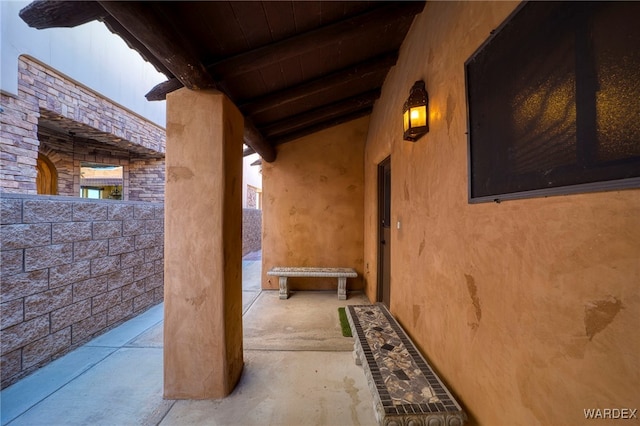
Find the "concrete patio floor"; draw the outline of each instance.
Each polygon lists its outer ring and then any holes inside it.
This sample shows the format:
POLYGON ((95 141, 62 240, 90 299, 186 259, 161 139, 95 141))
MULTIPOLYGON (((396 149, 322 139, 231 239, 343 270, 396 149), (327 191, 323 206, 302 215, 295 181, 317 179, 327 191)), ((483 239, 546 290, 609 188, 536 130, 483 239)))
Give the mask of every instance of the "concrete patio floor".
POLYGON ((224 399, 199 401, 167 400, 162 399, 163 379, 163 305, 158 305, 57 360, 4 390, 0 394, 2 425, 330 425, 376 425, 372 399, 362 368, 355 365, 351 354, 353 339, 341 336, 337 308, 349 304, 365 304, 369 301, 360 293, 350 293, 347 301, 338 301, 336 292, 296 292, 287 300, 279 300, 277 291, 260 291, 260 260, 243 260, 243 287, 244 369, 240 382, 231 395, 224 399))

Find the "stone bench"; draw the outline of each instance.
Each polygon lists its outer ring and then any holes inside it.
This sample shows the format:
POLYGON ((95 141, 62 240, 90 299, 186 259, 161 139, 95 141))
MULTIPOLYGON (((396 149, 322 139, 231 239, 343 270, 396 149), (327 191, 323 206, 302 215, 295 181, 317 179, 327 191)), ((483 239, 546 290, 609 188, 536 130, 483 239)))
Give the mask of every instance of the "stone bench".
POLYGON ((374 398, 374 408, 378 424, 386 426, 462 426, 467 419, 460 406, 414 345, 400 326, 383 304, 347 306, 347 315, 354 338, 354 356, 358 365, 362 365, 371 391, 374 398))
POLYGON ((289 295, 287 284, 287 277, 333 277, 338 278, 338 300, 347 300, 346 291, 346 279, 349 277, 357 277, 357 272, 351 268, 336 268, 314 267, 273 267, 266 275, 279 276, 279 293, 280 299, 287 299, 289 295))

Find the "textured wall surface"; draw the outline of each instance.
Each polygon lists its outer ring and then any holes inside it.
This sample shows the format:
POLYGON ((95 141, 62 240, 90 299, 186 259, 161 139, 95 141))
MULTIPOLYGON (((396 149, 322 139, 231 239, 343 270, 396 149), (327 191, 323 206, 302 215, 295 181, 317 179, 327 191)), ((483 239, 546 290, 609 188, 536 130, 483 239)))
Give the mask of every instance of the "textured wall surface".
POLYGON ((262 242, 262 210, 245 208, 243 211, 243 219, 242 232, 243 236, 242 247, 242 255, 261 250, 262 242))
POLYGON ((239 379, 243 368, 242 291, 242 199, 242 150, 243 118, 235 106, 221 93, 211 90, 194 91, 183 88, 167 95, 167 135, 166 234, 164 348, 164 397, 170 399, 211 399, 224 397, 230 393, 239 379))
POLYGON ((165 162, 164 158, 142 158, 140 159, 132 158, 124 169, 128 171, 128 199, 132 201, 164 202, 165 174, 165 162))
MULTIPOLYGON (((427 2, 424 12, 417 17, 403 45, 398 63, 388 76, 373 113, 366 148, 365 183, 365 265, 377 265, 377 164, 391 154, 392 170, 392 223, 401 222, 401 228, 392 227, 391 309, 465 407, 475 425, 556 425, 599 424, 585 419, 584 408, 640 408, 640 357, 640 334, 638 329, 640 314, 640 190, 606 192, 470 205, 467 201, 467 135, 464 63, 518 4, 503 2, 427 2), (413 83, 424 78, 430 99, 430 132, 416 143, 402 141, 401 109, 413 83)), ((371 266, 366 273, 367 294, 375 299, 376 269, 371 266)))
POLYGON ((3 387, 112 327, 162 301, 163 297, 164 209, 162 204, 88 200, 68 197, 15 195, 3 193, 0 197, 1 227, 0 317, 1 321, 1 369, 3 387))
MULTIPOLYGON (((278 288, 278 278, 265 275, 273 266, 353 267, 360 277, 347 280, 347 290, 362 289, 363 254, 363 150, 369 118, 361 118, 278 147, 278 159, 273 163, 263 164, 263 186, 264 202, 263 225, 263 288, 270 289, 278 288)), ((294 290, 333 289, 337 287, 337 279, 289 278, 289 288, 294 290)))

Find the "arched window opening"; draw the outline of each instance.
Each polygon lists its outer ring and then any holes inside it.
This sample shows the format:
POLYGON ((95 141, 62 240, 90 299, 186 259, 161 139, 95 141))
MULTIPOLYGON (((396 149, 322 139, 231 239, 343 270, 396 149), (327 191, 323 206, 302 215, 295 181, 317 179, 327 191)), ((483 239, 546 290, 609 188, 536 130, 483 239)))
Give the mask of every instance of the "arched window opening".
POLYGON ((37 175, 36 179, 37 193, 41 195, 57 195, 58 191, 58 178, 56 169, 54 165, 46 155, 39 153, 37 160, 37 175))

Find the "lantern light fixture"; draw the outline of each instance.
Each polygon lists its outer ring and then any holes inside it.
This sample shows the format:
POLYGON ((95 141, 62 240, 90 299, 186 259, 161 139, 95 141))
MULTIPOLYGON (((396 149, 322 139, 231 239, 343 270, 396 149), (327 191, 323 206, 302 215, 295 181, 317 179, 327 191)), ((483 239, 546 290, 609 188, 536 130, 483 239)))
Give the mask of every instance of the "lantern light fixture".
POLYGON ((428 122, 428 95, 426 90, 424 81, 420 80, 415 82, 410 91, 409 97, 403 107, 404 140, 415 142, 421 137, 429 131, 428 122))

